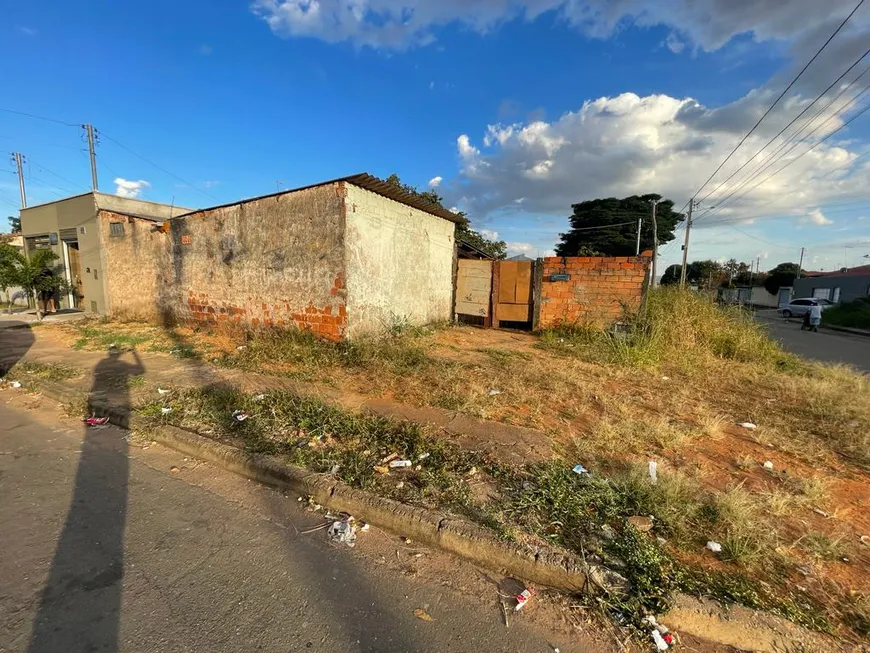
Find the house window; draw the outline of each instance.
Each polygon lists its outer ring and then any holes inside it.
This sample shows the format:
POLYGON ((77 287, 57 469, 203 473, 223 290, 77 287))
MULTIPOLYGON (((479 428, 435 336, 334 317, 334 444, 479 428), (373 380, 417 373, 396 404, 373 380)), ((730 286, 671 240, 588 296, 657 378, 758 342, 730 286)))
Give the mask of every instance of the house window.
POLYGON ((121 222, 111 222, 110 225, 110 236, 117 237, 124 237, 124 224, 121 222))
POLYGON ((830 299, 831 295, 831 288, 814 288, 812 292, 812 298, 817 299, 830 299))
POLYGON ((841 290, 840 287, 835 287, 833 291, 833 295, 830 300, 834 303, 839 303, 840 301, 841 290))

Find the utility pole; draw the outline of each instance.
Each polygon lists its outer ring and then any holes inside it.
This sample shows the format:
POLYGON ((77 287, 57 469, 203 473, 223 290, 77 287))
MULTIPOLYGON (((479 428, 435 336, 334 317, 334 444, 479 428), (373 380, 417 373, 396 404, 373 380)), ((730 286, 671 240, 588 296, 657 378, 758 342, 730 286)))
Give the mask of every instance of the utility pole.
POLYGON ((637 233, 636 256, 640 256, 641 233, 642 220, 642 216, 639 216, 638 220, 637 233))
POLYGON ((805 253, 805 248, 803 247, 802 246, 801 251, 799 266, 796 277, 796 279, 800 279, 801 275, 802 265, 805 253))
POLYGON ((658 200, 653 200, 652 209, 653 240, 653 247, 652 270, 653 279, 652 286, 655 287, 657 276, 657 250, 658 246, 657 231, 657 224, 656 209, 658 200))
POLYGON ((750 282, 749 286, 751 289, 753 285, 754 275, 754 270, 753 263, 755 262, 751 262, 750 267, 750 282))
POLYGON ((92 191, 98 191, 98 177, 97 173, 95 149, 94 127, 90 124, 81 125, 86 131, 88 143, 90 158, 92 181, 92 191))
POLYGON ((684 242, 680 284, 680 288, 685 288, 687 269, 687 259, 691 226, 692 226, 692 214, 696 203, 695 198, 692 198, 689 203, 689 208, 686 226, 684 242))
POLYGON ((24 156, 20 153, 13 153, 12 156, 13 161, 16 165, 19 184, 21 208, 27 208, 27 202, 23 170, 24 156))

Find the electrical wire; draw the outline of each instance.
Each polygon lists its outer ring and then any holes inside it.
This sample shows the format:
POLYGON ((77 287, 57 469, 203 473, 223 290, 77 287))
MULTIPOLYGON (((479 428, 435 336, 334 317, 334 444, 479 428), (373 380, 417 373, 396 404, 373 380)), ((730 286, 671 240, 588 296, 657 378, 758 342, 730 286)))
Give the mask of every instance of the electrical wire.
POLYGON ((221 201, 212 195, 198 188, 193 184, 183 179, 163 168, 157 164, 134 151, 124 145, 104 132, 99 131, 100 135, 122 149, 133 155, 157 169, 161 171, 165 174, 190 187, 202 194, 217 202, 221 201))
POLYGON ((60 124, 66 126, 79 127, 80 123, 71 123, 56 119, 37 115, 25 112, 3 108, 0 108, 0 112, 2 112, 24 116, 53 123, 60 124))
MULTIPOLYGON (((711 213, 703 215, 698 219, 708 218, 725 208, 728 204, 741 199, 765 182, 777 175, 809 153, 860 117, 870 109, 870 104, 857 113, 835 130, 817 142, 808 149, 789 161, 776 171, 759 181, 738 197, 733 198, 743 185, 739 186, 722 200, 713 208, 711 213)), ((863 90, 862 94, 868 90, 870 85, 863 90)))
POLYGON ((65 177, 57 173, 56 173, 42 165, 31 160, 30 165, 55 177, 68 184, 73 188, 76 193, 82 188, 82 185, 72 181, 65 177))
MULTIPOLYGON (((751 157, 739 167, 728 177, 699 201, 703 202, 715 193, 738 174, 762 152, 784 133, 784 132, 796 122, 817 102, 861 62, 870 52, 869 47, 854 63, 823 91, 793 119, 786 125, 760 149, 751 157)), ((856 79, 849 86, 866 74, 870 68, 868 68, 856 79)))
POLYGON ((866 0, 860 0, 854 8, 819 49, 782 92, 748 132, 743 137, 735 147, 696 192, 693 196, 694 199, 704 188, 726 164, 749 137, 758 127, 810 66, 814 62, 864 3, 866 0))

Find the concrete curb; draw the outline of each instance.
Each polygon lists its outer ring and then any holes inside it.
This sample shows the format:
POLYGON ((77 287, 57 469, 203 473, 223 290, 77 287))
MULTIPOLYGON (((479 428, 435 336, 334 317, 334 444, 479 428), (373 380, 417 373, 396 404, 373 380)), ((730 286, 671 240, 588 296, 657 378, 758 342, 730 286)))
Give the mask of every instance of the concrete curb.
MULTIPOLYGON (((482 567, 559 590, 582 592, 590 588, 584 563, 576 556, 547 547, 534 550, 500 540, 478 525, 440 512, 411 506, 352 488, 327 475, 313 473, 305 469, 285 464, 275 457, 263 455, 249 455, 234 447, 170 425, 155 426, 146 419, 108 405, 95 405, 91 405, 110 417, 110 422, 124 428, 147 430, 150 438, 177 451, 210 462, 239 475, 279 489, 312 496, 316 502, 334 511, 350 513, 359 519, 421 543, 459 556, 482 567)), ((81 398, 86 394, 55 382, 46 381, 38 384, 41 393, 64 404, 81 398)))
POLYGON ((859 329, 854 328, 831 325, 822 324, 820 328, 834 331, 841 332, 864 337, 870 337, 870 331, 859 329))
MULTIPOLYGON (((411 506, 352 488, 328 476, 285 464, 273 456, 249 455, 236 448, 170 425, 155 426, 145 418, 106 406, 100 406, 113 424, 126 428, 147 429, 151 439, 180 452, 210 462, 239 475, 276 488, 310 496, 318 503, 332 510, 351 514, 359 519, 434 548, 453 554, 489 570, 560 590, 583 593, 594 591, 594 579, 606 578, 607 569, 586 564, 578 557, 545 546, 535 551, 498 539, 485 529, 470 522, 437 511, 411 506)), ((834 650, 832 640, 774 615, 737 606, 725 608, 715 602, 677 594, 673 609, 661 619, 672 628, 721 644, 748 650, 776 653, 813 642, 822 650, 834 650)), ((57 382, 41 381, 37 385, 42 394, 62 403, 85 398, 88 394, 57 382)))

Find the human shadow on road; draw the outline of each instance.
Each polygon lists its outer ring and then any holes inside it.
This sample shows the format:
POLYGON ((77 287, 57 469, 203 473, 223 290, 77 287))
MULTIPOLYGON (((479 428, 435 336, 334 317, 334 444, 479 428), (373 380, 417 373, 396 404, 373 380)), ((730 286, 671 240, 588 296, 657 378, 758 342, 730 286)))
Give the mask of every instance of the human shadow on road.
MULTIPOLYGON (((109 435, 113 431, 85 425, 86 430, 76 475, 71 505, 56 550, 35 621, 28 652, 45 653, 79 651, 98 651, 106 653, 117 651, 121 609, 122 580, 124 571, 124 536, 127 506, 128 464, 128 444, 109 435)), ((120 350, 113 350, 95 366, 93 384, 88 401, 88 415, 104 417, 109 403, 113 421, 126 423, 131 409, 129 382, 131 376, 144 374, 144 368, 136 352, 131 352, 132 362, 125 361, 126 355, 120 350)))
POLYGON ((5 376, 24 356, 34 343, 35 337, 29 324, 25 322, 13 321, 3 321, 0 325, 0 376, 5 376))

